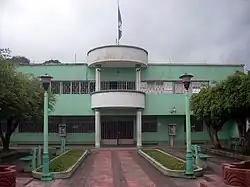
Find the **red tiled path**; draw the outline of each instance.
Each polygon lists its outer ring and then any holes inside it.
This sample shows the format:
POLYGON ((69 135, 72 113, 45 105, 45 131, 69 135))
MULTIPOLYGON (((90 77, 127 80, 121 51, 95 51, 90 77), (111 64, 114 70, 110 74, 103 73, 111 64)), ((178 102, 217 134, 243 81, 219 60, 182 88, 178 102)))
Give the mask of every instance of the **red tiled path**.
MULTIPOLYGON (((199 187, 201 182, 205 180, 196 180, 176 179, 167 177, 163 175, 149 164, 148 162, 138 155, 136 151, 120 150, 101 150, 92 152, 86 159, 84 163, 76 171, 71 178, 63 180, 56 180, 46 184, 46 187, 182 187, 186 186, 199 187)), ((45 187, 44 184, 38 181, 34 181, 24 186, 28 187, 45 187)))
POLYGON ((111 152, 109 151, 101 151, 97 153, 96 154, 95 159, 93 164, 92 166, 92 170, 90 173, 88 184, 91 187, 100 187, 98 186, 112 187, 114 186, 112 166, 111 165, 111 152))
POLYGON ((132 155, 132 153, 127 151, 119 151, 118 153, 117 151, 118 157, 121 163, 121 167, 126 181, 128 187, 146 187, 144 186, 154 187, 156 186, 154 182, 152 182, 148 176, 137 163, 133 160, 132 155))

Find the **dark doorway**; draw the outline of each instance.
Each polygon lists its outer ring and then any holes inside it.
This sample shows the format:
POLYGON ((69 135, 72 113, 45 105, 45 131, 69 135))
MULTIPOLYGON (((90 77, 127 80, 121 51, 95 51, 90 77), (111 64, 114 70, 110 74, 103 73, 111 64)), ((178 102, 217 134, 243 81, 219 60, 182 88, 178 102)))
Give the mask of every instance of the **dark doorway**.
POLYGON ((134 129, 133 120, 108 120, 106 121, 102 121, 101 124, 101 134, 102 144, 111 145, 126 145, 133 144, 133 137, 134 129))

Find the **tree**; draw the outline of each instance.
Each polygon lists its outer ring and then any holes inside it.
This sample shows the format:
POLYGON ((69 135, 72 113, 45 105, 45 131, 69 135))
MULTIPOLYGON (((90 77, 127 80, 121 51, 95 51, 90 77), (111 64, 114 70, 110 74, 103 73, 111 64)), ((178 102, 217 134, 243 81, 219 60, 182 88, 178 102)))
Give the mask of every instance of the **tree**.
POLYGON ((198 94, 193 94, 190 100, 190 107, 193 112, 193 113, 198 119, 202 120, 205 125, 206 125, 211 139, 213 144, 216 148, 221 148, 221 145, 218 136, 218 132, 220 131, 224 124, 227 120, 223 113, 221 109, 221 105, 223 105, 223 101, 220 96, 222 90, 221 90, 216 87, 212 87, 208 86, 207 88, 203 88, 198 94))
POLYGON ((215 147, 217 148, 221 148, 218 137, 218 133, 227 121, 237 121, 240 137, 244 136, 246 135, 245 124, 246 118, 248 118, 250 113, 250 76, 242 72, 236 72, 236 73, 212 87, 208 87, 204 89, 199 93, 192 96, 190 102, 190 107, 194 114, 197 118, 202 119, 208 128, 209 134, 215 147))
POLYGON ((250 152, 250 131, 246 132, 246 119, 249 119, 250 115, 250 75, 242 72, 236 72, 233 76, 229 76, 223 83, 224 83, 225 90, 224 95, 227 99, 224 101, 226 102, 224 106, 225 106, 224 110, 228 111, 229 117, 229 119, 236 121, 238 129, 240 140, 239 145, 241 145, 243 149, 243 152, 250 152))
POLYGON ((53 59, 46 61, 43 63, 44 65, 49 64, 58 64, 62 63, 58 60, 51 60, 53 59))
MULTIPOLYGON (((2 130, 2 123, 0 123, 0 137, 2 141, 4 150, 9 150, 9 145, 11 136, 19 124, 28 120, 32 120, 36 124, 43 115, 43 95, 44 91, 39 80, 35 77, 31 75, 23 73, 17 72, 14 64, 10 63, 5 60, 0 60, 0 96, 0 121, 6 123, 7 126, 5 134, 2 130)), ((55 103, 55 99, 53 95, 49 92, 49 109, 52 110, 55 103)))
POLYGON ((7 59, 11 58, 11 50, 8 48, 0 48, 0 59, 7 59))
POLYGON ((30 60, 27 58, 23 56, 13 56, 11 59, 12 62, 19 64, 30 64, 30 60))

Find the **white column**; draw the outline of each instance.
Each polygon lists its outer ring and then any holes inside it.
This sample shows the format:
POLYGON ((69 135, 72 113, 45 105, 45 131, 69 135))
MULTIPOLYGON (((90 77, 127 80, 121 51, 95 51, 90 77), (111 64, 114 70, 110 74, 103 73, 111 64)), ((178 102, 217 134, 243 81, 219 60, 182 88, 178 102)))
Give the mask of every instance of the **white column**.
POLYGON ((139 91, 140 90, 141 76, 141 69, 140 68, 136 68, 136 83, 135 81, 136 85, 136 90, 139 91))
POLYGON ((95 91, 99 91, 100 89, 100 81, 101 83, 100 78, 100 73, 101 69, 100 68, 96 68, 95 81, 95 91))
POLYGON ((100 112, 99 110, 95 110, 95 148, 100 148, 100 112))
POLYGON ((137 110, 136 120, 137 132, 137 146, 139 149, 142 145, 142 114, 141 110, 137 110))

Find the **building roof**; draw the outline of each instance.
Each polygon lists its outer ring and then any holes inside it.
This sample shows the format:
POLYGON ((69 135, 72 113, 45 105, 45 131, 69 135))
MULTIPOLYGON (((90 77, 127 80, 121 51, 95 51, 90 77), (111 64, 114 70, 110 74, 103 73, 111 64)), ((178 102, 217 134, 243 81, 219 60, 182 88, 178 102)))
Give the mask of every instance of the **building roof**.
MULTIPOLYGON (((220 62, 220 63, 196 62, 149 62, 148 65, 151 66, 239 66, 244 67, 245 65, 246 64, 234 63, 224 63, 220 62)), ((77 62, 63 62, 59 64, 46 64, 46 65, 42 63, 38 63, 24 64, 19 64, 22 66, 72 66, 83 65, 87 65, 87 63, 77 62)))

